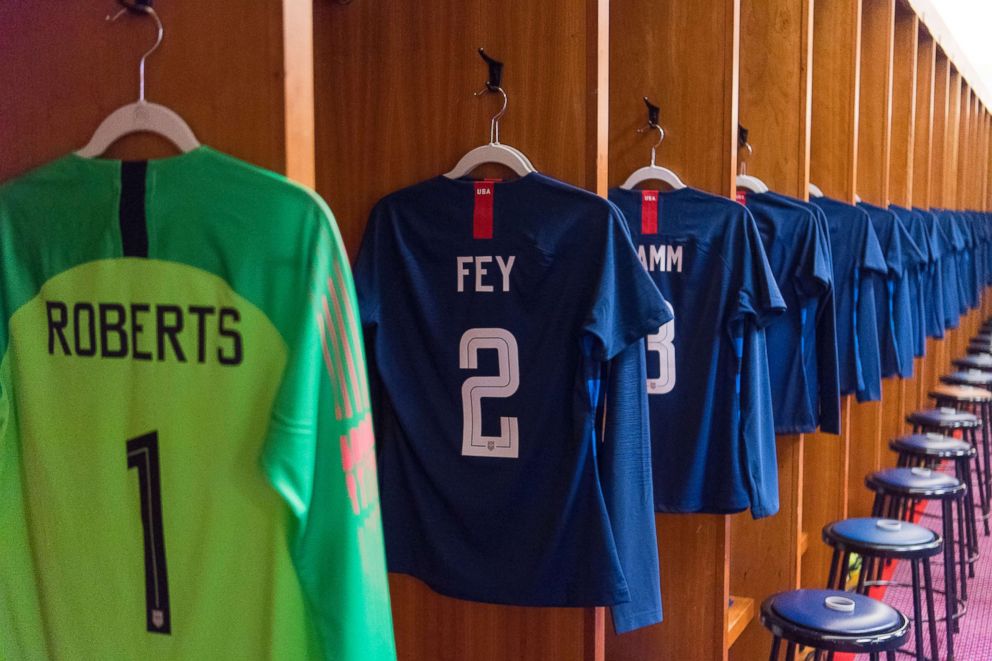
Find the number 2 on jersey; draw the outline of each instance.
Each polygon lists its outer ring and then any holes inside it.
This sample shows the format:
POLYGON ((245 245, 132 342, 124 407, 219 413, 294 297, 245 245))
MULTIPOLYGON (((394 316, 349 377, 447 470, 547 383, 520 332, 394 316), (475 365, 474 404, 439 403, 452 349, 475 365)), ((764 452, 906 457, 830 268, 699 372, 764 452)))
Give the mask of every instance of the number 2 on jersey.
MULTIPOLYGON (((658 353, 659 363, 659 376, 655 378, 648 377, 647 382, 648 395, 666 394, 672 391, 676 382, 676 364, 674 344, 675 336, 674 319, 660 326, 657 332, 647 337, 647 353, 658 353)), ((671 304, 665 301, 670 313, 674 314, 671 304)))
POLYGON ((467 330, 462 336, 459 349, 459 363, 460 369, 478 369, 478 355, 481 350, 490 349, 497 351, 499 373, 493 376, 475 376, 467 378, 462 385, 463 433, 462 456, 510 458, 518 458, 519 434, 517 417, 500 416, 500 436, 485 436, 482 432, 482 414, 481 407, 483 398, 504 398, 512 396, 519 388, 519 364, 518 347, 514 336, 504 328, 477 328, 467 330))
POLYGON ((145 582, 147 631, 152 633, 171 634, 171 620, 162 513, 158 442, 157 432, 151 432, 126 441, 127 461, 128 469, 137 469, 144 545, 145 582))

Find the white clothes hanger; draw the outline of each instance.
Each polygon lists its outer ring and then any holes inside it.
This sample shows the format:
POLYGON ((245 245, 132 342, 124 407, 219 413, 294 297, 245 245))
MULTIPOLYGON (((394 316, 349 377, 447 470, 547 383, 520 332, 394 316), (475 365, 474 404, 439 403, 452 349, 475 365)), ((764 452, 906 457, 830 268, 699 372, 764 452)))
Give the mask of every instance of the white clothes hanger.
POLYGON ((520 151, 500 142, 499 121, 506 112, 508 104, 508 96, 499 83, 503 64, 491 58, 480 47, 479 52, 490 68, 490 75, 485 88, 475 93, 477 97, 490 92, 497 92, 502 96, 503 104, 500 110, 491 119, 489 143, 473 149, 466 153, 445 176, 450 179, 457 179, 466 176, 483 164, 497 164, 505 166, 521 177, 536 170, 528 158, 520 151))
POLYGON ((766 184, 756 177, 752 176, 746 174, 746 164, 749 157, 753 154, 753 150, 746 137, 746 130, 739 126, 740 142, 741 146, 747 150, 748 157, 741 160, 739 173, 736 178, 736 187, 756 193, 766 193, 770 190, 766 184))
POLYGON ((147 59, 162 43, 164 35, 164 28, 157 14, 149 5, 137 4, 123 8, 114 16, 107 15, 107 21, 114 22, 127 11, 142 11, 156 22, 157 30, 157 38, 155 44, 141 58, 139 65, 139 97, 137 102, 120 107, 103 120, 88 143, 75 153, 84 158, 96 158, 105 152, 114 142, 127 135, 140 132, 148 132, 158 134, 173 143, 181 152, 186 153, 201 145, 186 122, 176 113, 165 106, 147 101, 145 95, 145 64, 147 59))
POLYGON ((818 186, 810 182, 808 186, 808 191, 809 195, 813 197, 820 198, 824 197, 824 193, 822 191, 818 186))
POLYGON ((650 165, 642 167, 634 171, 621 185, 622 189, 631 190, 645 181, 659 181, 666 184, 673 190, 686 189, 686 185, 675 172, 667 168, 656 165, 656 151, 666 137, 663 129, 658 123, 658 107, 650 103, 647 97, 644 97, 644 101, 648 108, 649 117, 648 124, 636 132, 641 133, 651 129, 656 129, 659 134, 658 140, 651 149, 650 165))

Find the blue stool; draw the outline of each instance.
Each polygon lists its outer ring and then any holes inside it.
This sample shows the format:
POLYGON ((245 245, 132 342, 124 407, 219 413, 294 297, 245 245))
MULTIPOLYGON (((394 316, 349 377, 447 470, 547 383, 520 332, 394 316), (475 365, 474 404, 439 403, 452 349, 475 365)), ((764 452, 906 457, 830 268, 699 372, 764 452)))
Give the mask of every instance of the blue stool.
MULTIPOLYGON (((915 433, 926 432, 952 437, 955 431, 960 431, 964 441, 973 447, 978 448, 978 429, 983 425, 978 416, 972 413, 945 407, 917 411, 907 416, 906 421, 912 425, 915 433)), ((958 477, 968 489, 970 494, 965 503, 967 527, 967 535, 961 537, 961 541, 967 540, 970 555, 969 563, 977 559, 978 549, 976 519, 969 458, 962 463, 955 462, 958 469, 958 477)), ((986 500, 987 490, 985 486, 985 478, 981 464, 976 462, 981 503, 983 515, 987 514, 989 506, 986 500)), ((924 464, 935 469, 937 464, 924 464)), ((925 444, 925 440, 920 441, 925 444)))
POLYGON ((940 382, 950 385, 957 385, 977 387, 992 391, 992 373, 975 370, 966 370, 964 371, 959 371, 944 375, 940 377, 940 382))
MULTIPOLYGON (((960 579, 962 599, 958 599, 958 585, 957 562, 955 558, 955 537, 953 507, 957 506, 959 526, 964 537, 963 525, 964 517, 963 504, 966 494, 966 486, 953 476, 924 468, 912 468, 900 467, 878 471, 867 476, 865 482, 867 487, 875 493, 872 517, 908 520, 913 513, 909 506, 912 502, 924 500, 937 500, 941 502, 941 516, 944 558, 945 586, 945 611, 955 611, 949 616, 954 623, 947 626, 949 632, 958 630, 958 621, 966 612, 967 581, 962 570, 960 579)), ((966 566, 965 547, 960 544, 960 566, 966 566)), ((948 635, 949 658, 953 647, 953 636, 948 635)))
MULTIPOLYGON (((992 503, 992 453, 990 453, 990 440, 992 440, 992 393, 984 389, 971 386, 965 386, 938 384, 929 393, 929 397, 935 400, 938 407, 950 407, 971 412, 981 419, 981 433, 978 437, 982 450, 980 456, 983 464, 980 468, 984 475, 985 503, 992 503)), ((985 521, 989 520, 989 514, 983 509, 985 521)), ((987 523, 985 535, 989 534, 987 523)))
POLYGON ((837 652, 860 654, 869 654, 872 661, 878 661, 883 651, 887 661, 896 661, 895 651, 909 638, 909 622, 902 613, 883 603, 863 595, 833 590, 796 590, 772 595, 761 604, 760 621, 774 636, 769 661, 777 661, 782 641, 787 641, 785 661, 794 661, 798 644, 816 649, 815 659, 820 660, 822 651, 828 652, 828 661, 837 652))
MULTIPOLYGON (((923 650, 923 621, 921 600, 925 597, 927 609, 931 655, 935 660, 938 656, 933 586, 929 559, 941 553, 943 543, 941 537, 928 528, 903 521, 873 518, 856 518, 831 523, 823 527, 822 540, 834 549, 827 589, 845 590, 850 557, 853 552, 863 558, 857 589, 858 594, 867 594, 868 588, 876 586, 911 587, 913 591, 915 653, 917 661, 925 661, 923 650), (912 586, 880 579, 885 563, 892 560, 908 560, 911 564, 912 586), (877 576, 872 580, 866 579, 877 569, 877 576), (923 579, 921 593, 921 570, 923 579)), ((953 617, 950 601, 945 599, 947 605, 945 622, 951 622, 953 617)))
POLYGON ((992 372, 992 356, 984 352, 971 354, 953 360, 952 364, 956 367, 962 370, 971 370, 971 369, 989 372, 992 372))

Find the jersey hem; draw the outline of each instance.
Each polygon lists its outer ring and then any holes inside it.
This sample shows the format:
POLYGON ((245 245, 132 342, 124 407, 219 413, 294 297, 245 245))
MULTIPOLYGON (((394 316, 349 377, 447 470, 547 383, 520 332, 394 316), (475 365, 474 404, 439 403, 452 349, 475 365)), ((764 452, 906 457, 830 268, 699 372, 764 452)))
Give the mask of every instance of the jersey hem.
POLYGON ((613 617, 614 630, 616 634, 623 634, 641 628, 662 622, 663 618, 662 609, 653 609, 651 610, 642 612, 618 618, 616 613, 612 613, 613 617))

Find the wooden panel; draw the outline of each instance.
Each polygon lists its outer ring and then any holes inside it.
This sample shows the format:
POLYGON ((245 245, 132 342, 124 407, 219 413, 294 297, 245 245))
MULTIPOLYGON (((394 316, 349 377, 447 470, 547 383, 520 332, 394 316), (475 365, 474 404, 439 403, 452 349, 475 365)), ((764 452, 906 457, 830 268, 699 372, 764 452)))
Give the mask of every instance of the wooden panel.
MULTIPOLYGON (((913 206, 927 208, 931 207, 932 175, 931 165, 933 146, 934 96, 934 80, 936 57, 936 43, 923 24, 919 25, 916 76, 917 84, 913 160, 913 182, 911 194, 913 206)), ((940 357, 943 346, 943 342, 927 337, 926 344, 926 357, 920 381, 920 392, 918 400, 921 408, 932 403, 926 394, 937 384, 940 374, 940 357)))
POLYGON ((611 93, 610 98, 610 185, 617 186, 635 169, 647 163, 652 138, 635 132, 644 124, 646 117, 641 97, 648 96, 661 108, 660 121, 667 135, 658 153, 658 162, 678 173, 690 186, 721 195, 731 195, 735 175, 737 107, 737 26, 738 0, 705 0, 689 3, 672 0, 626 0, 612 5, 610 15, 612 38, 610 44, 611 93), (684 48, 685 43, 694 43, 693 49, 684 48))
MULTIPOLYGON (((738 50, 738 0, 701 0, 689 3, 678 0, 627 0, 610 5, 610 119, 609 184, 618 186, 634 169, 647 164, 652 137, 635 132, 646 120, 642 97, 648 96, 661 107, 660 120, 667 136, 658 153, 658 162, 676 171, 689 185, 721 195, 732 195, 736 149, 738 50)), ((727 634, 729 522, 727 516, 659 515, 657 521, 665 620, 662 624, 616 637, 607 627, 607 658, 613 661, 639 661, 643 659, 725 659, 727 634)))
MULTIPOLYGON (((896 2, 893 38, 893 54, 898 53, 898 57, 893 57, 892 72, 891 133, 889 191, 889 202, 905 207, 912 206, 913 167, 915 142, 915 122, 917 82, 916 70, 918 50, 919 20, 913 11, 901 2, 896 2)), ((920 409, 921 386, 924 378, 924 358, 914 358, 913 376, 901 383, 901 406, 897 406, 890 417, 890 434, 896 436, 907 430, 904 421, 905 413, 920 409)), ((883 448, 883 465, 895 465, 897 456, 883 448)))
POLYGON ((500 106, 497 95, 472 96, 483 85, 487 72, 475 49, 481 46, 506 64, 502 83, 509 96, 508 111, 501 124, 502 140, 524 151, 540 171, 579 186, 597 189, 599 160, 590 145, 601 144, 601 128, 598 59, 608 34, 600 28, 603 0, 572 0, 541 8, 526 0, 464 2, 449 0, 427 3, 386 0, 349 3, 315 2, 317 112, 318 190, 332 203, 350 252, 357 248, 370 209, 377 199, 396 189, 447 171, 467 150, 488 140, 490 118, 500 106))
POLYGON ((947 205, 946 196, 947 160, 946 156, 948 141, 947 133, 949 104, 950 63, 945 53, 937 46, 935 57, 935 71, 933 87, 934 91, 934 115, 932 128, 931 187, 931 206, 938 208, 943 208, 947 205))
POLYGON ((945 174, 943 182, 943 206, 950 209, 957 208, 957 181, 960 133, 961 129, 961 98, 962 80, 959 72, 952 65, 948 85, 948 114, 945 129, 945 174))
MULTIPOLYGON (((809 174, 809 100, 811 84, 810 58, 812 17, 810 0, 741 0, 740 123, 749 128, 749 141, 755 150, 748 162, 748 171, 762 180, 774 191, 805 199, 809 174)), ((802 529, 804 439, 802 435, 782 435, 777 437, 780 510, 777 515, 756 521, 748 516, 733 516, 731 523, 731 593, 753 598, 759 603, 774 593, 798 587, 801 557, 799 539, 802 529)), ((772 637, 756 618, 745 629, 729 650, 731 660, 762 658, 770 647, 772 637)))
MULTIPOLYGON (((509 97, 508 111, 501 125, 503 141, 524 151, 542 172, 580 186, 604 192, 607 73, 604 61, 608 40, 606 0, 569 0, 551 5, 537 5, 527 0, 439 1, 428 3, 382 0, 375 2, 314 2, 317 171, 318 189, 334 207, 349 251, 354 255, 372 205, 384 194, 446 171, 469 149, 489 140, 489 118, 500 108, 497 95, 472 96, 485 82, 488 71, 475 50, 481 46, 506 64, 502 83, 509 97)), ((494 606, 441 597, 410 577, 390 576, 399 658, 407 660, 600 660, 604 652, 603 609, 547 609, 494 606)))
MULTIPOLYGON (((892 94, 892 53, 895 0, 863 3, 863 17, 861 51, 858 165, 857 190, 864 201, 886 207, 889 201, 892 94)), ((867 514, 871 496, 863 486, 863 475, 880 468, 888 453, 883 449, 885 441, 896 433, 905 391, 901 380, 890 378, 882 382, 882 401, 857 405, 852 416, 852 455, 850 496, 852 501, 849 513, 854 517, 867 514)))
MULTIPOLYGON (((100 122, 115 108, 138 99, 138 58, 154 43, 155 27, 150 18, 127 15, 111 25, 103 19, 115 4, 100 0, 67 3, 0 2, 4 62, 9 64, 0 68, 0 104, 0 181, 85 145, 100 122)), ((283 53, 283 2, 246 5, 236 0, 221 0, 211 4, 163 3, 157 9, 166 29, 164 43, 147 63, 147 93, 149 100, 168 105, 185 118, 202 142, 269 169, 287 171, 287 130, 283 75, 301 77, 300 53, 283 53)), ((120 140, 106 156, 120 158, 151 158, 174 154, 175 149, 161 139, 141 134, 120 140)), ((290 149, 305 149, 305 143, 292 140, 290 149)))

